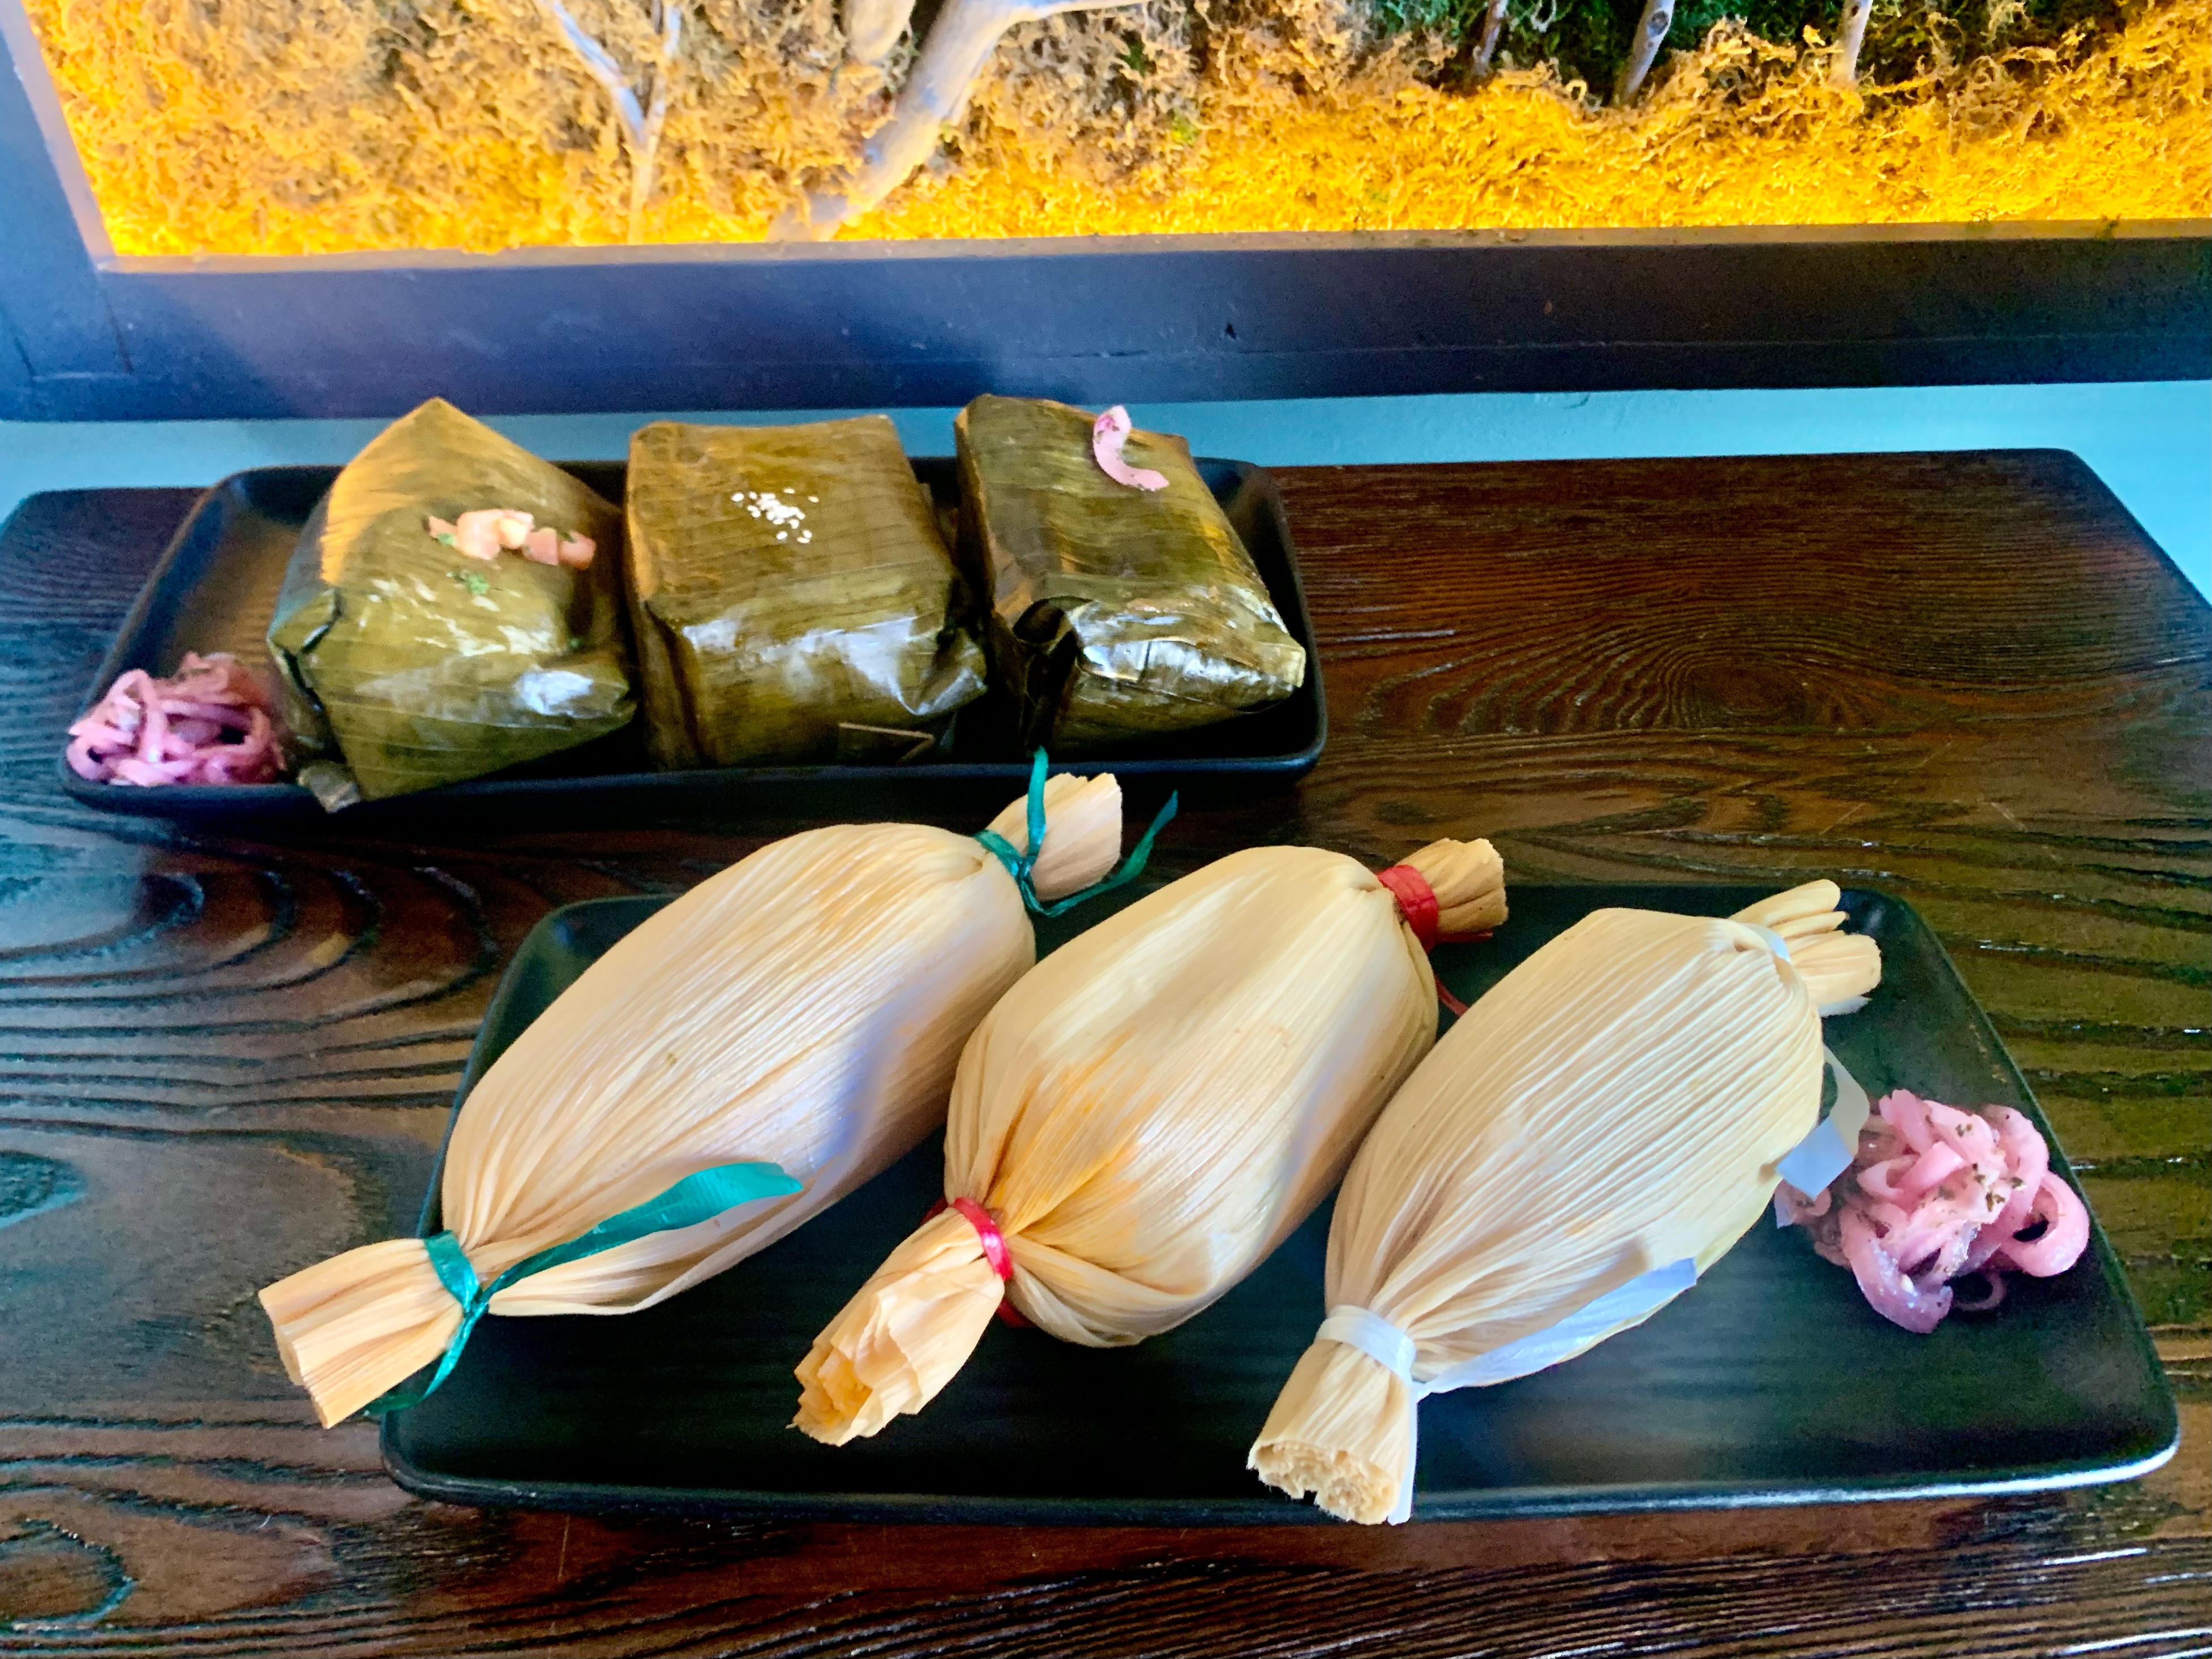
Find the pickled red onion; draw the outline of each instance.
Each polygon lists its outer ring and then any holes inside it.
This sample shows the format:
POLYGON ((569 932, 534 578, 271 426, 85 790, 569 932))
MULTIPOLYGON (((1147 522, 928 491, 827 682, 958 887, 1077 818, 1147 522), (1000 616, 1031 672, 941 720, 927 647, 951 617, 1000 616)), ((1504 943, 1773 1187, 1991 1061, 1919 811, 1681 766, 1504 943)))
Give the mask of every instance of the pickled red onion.
POLYGON ((1809 1198, 1784 1183, 1776 1194, 1777 1224, 1803 1225, 1823 1258, 1850 1267, 1869 1303, 1893 1323, 1924 1334, 1954 1309, 1985 1312, 2002 1301, 2007 1271, 2047 1277, 2071 1267, 2087 1246, 2089 1219, 2081 1200, 2050 1168, 2048 1146, 2025 1115, 2007 1106, 1966 1111, 1899 1090, 1881 1099, 1863 1129, 1853 1165, 1828 1188, 1809 1198), (1954 1301, 1951 1280, 1978 1272, 1989 1280, 1986 1294, 1972 1301, 1954 1301))
POLYGON ((1114 405, 1100 415, 1094 422, 1092 439, 1093 455, 1101 469, 1118 483, 1148 491, 1166 489, 1169 480, 1157 471, 1133 467, 1123 459, 1122 452, 1133 428, 1125 406, 1114 405))
POLYGON ((281 729, 270 690, 227 653, 204 657, 187 652, 175 676, 164 680, 136 669, 119 677, 98 705, 70 727, 65 758, 73 771, 88 781, 148 787, 174 783, 246 784, 271 781, 282 773, 281 729))
POLYGON ((499 508, 479 508, 460 513, 453 522, 454 530, 453 544, 463 556, 485 562, 495 561, 503 547, 520 547, 529 528, 529 515, 499 508))
POLYGON ((492 507, 464 511, 452 522, 430 514, 423 520, 426 532, 468 557, 494 562, 501 550, 518 550, 533 562, 580 570, 590 568, 597 546, 593 539, 580 533, 563 533, 553 526, 538 526, 532 513, 514 508, 492 507))

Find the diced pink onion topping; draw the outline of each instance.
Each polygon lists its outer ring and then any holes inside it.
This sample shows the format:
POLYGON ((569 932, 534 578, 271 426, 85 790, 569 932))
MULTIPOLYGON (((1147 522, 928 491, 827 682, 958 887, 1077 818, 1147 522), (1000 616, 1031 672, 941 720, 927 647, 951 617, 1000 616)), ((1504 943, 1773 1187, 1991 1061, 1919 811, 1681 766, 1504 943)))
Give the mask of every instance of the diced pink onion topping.
POLYGON ((2068 1269, 2081 1257, 2088 1239, 2087 1212, 2076 1194, 2050 1170, 2048 1147, 2025 1115, 2006 1106, 1964 1110, 1898 1090, 1881 1099, 1863 1129, 1852 1167, 1811 1199, 1784 1182, 1774 1200, 1777 1224, 1805 1226, 1819 1255, 1851 1270, 1866 1298, 1884 1316, 1906 1329, 1925 1334, 1953 1310, 1989 1311, 2002 1302, 2008 1271, 2045 1278, 2068 1269), (1951 1281, 1975 1273, 1985 1276, 1988 1288, 1976 1298, 1954 1300, 1951 1281))
POLYGON ((501 550, 520 551, 526 558, 545 566, 582 569, 589 568, 596 550, 594 540, 582 534, 564 534, 554 526, 538 526, 532 512, 492 507, 462 512, 453 522, 426 514, 424 530, 435 539, 450 545, 466 556, 486 562, 495 561, 501 550))
POLYGON ((1117 404, 1103 411, 1094 422, 1092 439, 1093 455, 1101 469, 1113 480, 1125 486, 1148 491, 1166 489, 1169 480, 1157 471, 1130 466, 1121 454, 1133 428, 1126 408, 1117 404))
POLYGON ((228 653, 187 653, 175 675, 165 680, 136 670, 122 674, 93 710, 70 727, 65 758, 74 772, 88 781, 149 787, 175 783, 245 784, 273 781, 283 773, 282 727, 270 689, 228 653))
POLYGON ((463 556, 485 562, 495 561, 503 544, 501 524, 507 516, 501 508, 484 508, 462 512, 454 521, 454 545, 463 556))

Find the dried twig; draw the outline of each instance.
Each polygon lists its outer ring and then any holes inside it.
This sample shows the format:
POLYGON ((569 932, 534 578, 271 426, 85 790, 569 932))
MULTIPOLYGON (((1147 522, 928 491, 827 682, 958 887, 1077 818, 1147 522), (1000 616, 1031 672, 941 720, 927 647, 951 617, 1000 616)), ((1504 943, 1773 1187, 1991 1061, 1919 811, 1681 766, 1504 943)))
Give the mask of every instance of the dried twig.
POLYGON ((1490 72, 1506 13, 1507 0, 1488 0, 1481 34, 1474 56, 1474 67, 1477 76, 1486 76, 1490 72))
POLYGON ((909 21, 915 0, 847 0, 842 9, 847 54, 853 61, 869 65, 880 65, 889 54, 909 21))
POLYGON ((1672 25, 1674 0, 1645 0, 1629 54, 1622 67, 1614 91, 1614 104, 1622 106, 1634 98, 1652 66, 1661 46, 1672 25))
POLYGON ((1829 84, 1839 89, 1849 89, 1856 86, 1856 69, 1871 9, 1871 0, 1844 0, 1844 10, 1835 53, 1831 62, 1828 75, 1829 84))
POLYGON ((653 23, 659 40, 648 100, 642 102, 622 69, 605 46, 580 25, 562 0, 539 0, 587 70, 605 88, 624 132, 631 164, 631 187, 627 240, 633 244, 641 240, 643 210, 653 192, 657 166, 657 149, 665 122, 680 38, 681 10, 675 0, 653 0, 653 23))
POLYGON ((804 210, 784 215, 770 234, 780 239, 827 240, 845 224, 874 209, 933 155, 944 127, 958 120, 975 82, 1009 27, 1063 13, 1105 9, 1133 3, 1133 0, 951 0, 931 28, 918 62, 900 94, 890 119, 867 139, 854 177, 843 193, 810 193, 804 210))

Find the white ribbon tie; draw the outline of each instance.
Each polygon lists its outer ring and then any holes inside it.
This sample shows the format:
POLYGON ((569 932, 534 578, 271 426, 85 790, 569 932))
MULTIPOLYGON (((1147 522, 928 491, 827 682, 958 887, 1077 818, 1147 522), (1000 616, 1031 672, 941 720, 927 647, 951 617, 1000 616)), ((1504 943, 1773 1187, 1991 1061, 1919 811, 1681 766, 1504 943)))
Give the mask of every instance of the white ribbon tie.
POLYGON ((1510 1381, 1559 1364, 1617 1325, 1648 1316, 1695 1284, 1698 1274, 1694 1259, 1685 1258, 1647 1272, 1591 1301, 1553 1325, 1447 1369, 1423 1382, 1413 1377, 1417 1344, 1404 1330, 1367 1308, 1346 1305, 1332 1308, 1319 1328, 1316 1340, 1334 1340, 1363 1352, 1407 1383, 1413 1418, 1405 1474, 1389 1521, 1395 1525, 1409 1519, 1418 1447, 1419 1405, 1430 1395, 1510 1381))
MULTIPOLYGON (((1836 1081, 1836 1099, 1829 1112, 1777 1165, 1780 1176, 1808 1197, 1817 1194, 1839 1176, 1853 1161, 1859 1133, 1871 1112, 1866 1091, 1832 1051, 1823 1046, 1823 1059, 1836 1081)), ((1771 929, 1746 923, 1778 959, 1787 963, 1793 961, 1787 941, 1771 929)), ((1855 1012, 1867 1003, 1865 997, 1853 997, 1818 1009, 1822 1017, 1855 1012)))

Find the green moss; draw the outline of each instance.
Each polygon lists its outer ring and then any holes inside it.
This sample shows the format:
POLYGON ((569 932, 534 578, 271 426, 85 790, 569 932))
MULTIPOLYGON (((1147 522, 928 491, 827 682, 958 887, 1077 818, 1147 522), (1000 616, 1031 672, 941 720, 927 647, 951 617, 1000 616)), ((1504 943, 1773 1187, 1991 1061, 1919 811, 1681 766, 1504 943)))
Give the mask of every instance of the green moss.
POLYGON ((1808 22, 1826 35, 1834 32, 1840 7, 1826 6, 1808 7, 1800 0, 1689 0, 1676 11, 1666 43, 1670 49, 1693 49, 1716 23, 1735 17, 1763 38, 1778 42, 1795 42, 1802 39, 1802 30, 1808 22))
POLYGON ((1441 33, 1455 44, 1479 28, 1482 9, 1464 0, 1378 0, 1374 10, 1376 27, 1382 35, 1441 33))
MULTIPOLYGON (((1556 65, 1563 79, 1582 78, 1595 89, 1608 88, 1641 15, 1642 0, 1510 0, 1497 50, 1497 64, 1530 66, 1547 61, 1556 65)), ((1463 58, 1480 39, 1486 7, 1484 0, 1376 0, 1376 19, 1382 33, 1438 34, 1463 58)))
MULTIPOLYGON (((2054 44, 2077 26, 2098 32, 2117 28, 2124 21, 2120 0, 1960 0, 1939 7, 1922 0, 1876 0, 1861 58, 1862 76, 1873 82, 1905 79, 1927 65, 1965 60, 1993 50, 2054 44)), ((1510 0, 1497 61, 1526 67, 1550 62, 1565 81, 1580 80, 1601 94, 1610 88, 1640 20, 1643 0, 1510 0)), ((1840 25, 1841 0, 1680 0, 1666 41, 1668 50, 1692 50, 1717 23, 1737 18, 1761 37, 1780 44, 1800 45, 1808 28, 1832 39, 1840 25)), ((1382 34, 1438 34, 1464 58, 1480 35, 1484 0, 1376 0, 1374 17, 1382 34)))
POLYGON ((1548 58, 1556 64, 1563 80, 1581 80, 1599 94, 1608 94, 1643 15, 1641 0, 1564 0, 1555 8, 1556 21, 1546 16, 1544 9, 1528 8, 1519 18, 1510 9, 1500 43, 1500 52, 1510 52, 1516 64, 1533 64, 1548 58))

